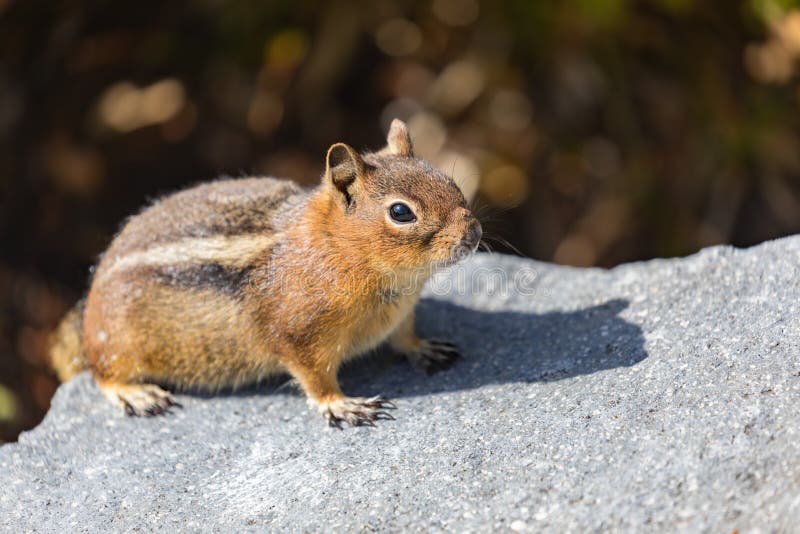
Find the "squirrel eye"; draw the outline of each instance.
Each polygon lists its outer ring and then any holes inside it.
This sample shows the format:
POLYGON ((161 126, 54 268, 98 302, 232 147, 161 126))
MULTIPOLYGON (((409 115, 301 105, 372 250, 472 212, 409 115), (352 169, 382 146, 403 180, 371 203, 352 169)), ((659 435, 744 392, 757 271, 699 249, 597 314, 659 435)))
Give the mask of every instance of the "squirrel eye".
POLYGON ((389 209, 389 214, 393 221, 400 223, 409 223, 416 220, 415 214, 407 204, 400 202, 398 202, 391 205, 389 209))

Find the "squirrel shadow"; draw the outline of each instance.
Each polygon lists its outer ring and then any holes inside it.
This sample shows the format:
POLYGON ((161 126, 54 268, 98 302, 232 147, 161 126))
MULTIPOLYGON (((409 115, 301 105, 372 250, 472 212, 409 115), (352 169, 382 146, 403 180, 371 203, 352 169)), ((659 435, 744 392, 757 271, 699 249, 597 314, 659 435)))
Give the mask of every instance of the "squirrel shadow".
MULTIPOLYGON (((458 346, 462 356, 452 367, 429 376, 383 346, 371 354, 344 364, 338 377, 344 394, 351 396, 370 396, 381 394, 390 399, 472 389, 491 384, 549 382, 609 369, 634 365, 648 356, 644 348, 644 338, 640 327, 621 318, 618 314, 629 306, 628 300, 614 299, 599 305, 573 311, 537 313, 530 312, 474 310, 445 301, 427 298, 422 300, 416 308, 417 332, 421 337, 451 342, 458 346)), ((212 397, 220 394, 236 396, 268 395, 276 393, 303 395, 286 374, 238 390, 213 393, 190 391, 186 393, 201 397, 212 397)))
POLYGON ((452 367, 429 377, 386 349, 380 349, 375 356, 347 364, 340 374, 341 385, 346 394, 356 396, 382 395, 395 398, 478 388, 488 384, 549 382, 609 369, 633 365, 647 357, 642 331, 638 326, 620 318, 618 314, 628 306, 628 301, 619 299, 576 311, 537 313, 502 311, 495 312, 475 310, 444 301, 425 298, 417 308, 418 333, 423 337, 448 341, 457 344, 463 357, 452 367))

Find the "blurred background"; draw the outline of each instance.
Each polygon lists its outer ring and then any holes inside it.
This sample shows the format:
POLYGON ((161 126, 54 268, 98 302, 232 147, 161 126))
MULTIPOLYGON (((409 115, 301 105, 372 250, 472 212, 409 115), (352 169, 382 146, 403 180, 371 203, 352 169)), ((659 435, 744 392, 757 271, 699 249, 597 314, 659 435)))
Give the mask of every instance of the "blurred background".
POLYGON ((629 261, 687 254, 712 244, 748 245, 800 231, 800 11, 796 0, 454 0, 300 1, 248 0, 140 1, 0 0, 0 441, 10 440, 42 419, 57 384, 46 363, 47 334, 86 288, 89 270, 126 216, 157 195, 222 174, 261 173, 294 178, 310 186, 318 181, 327 145, 342 140, 358 148, 380 148, 392 117, 408 121, 418 154, 447 170, 466 190, 478 192, 476 202, 493 249, 564 264, 607 267, 629 261))

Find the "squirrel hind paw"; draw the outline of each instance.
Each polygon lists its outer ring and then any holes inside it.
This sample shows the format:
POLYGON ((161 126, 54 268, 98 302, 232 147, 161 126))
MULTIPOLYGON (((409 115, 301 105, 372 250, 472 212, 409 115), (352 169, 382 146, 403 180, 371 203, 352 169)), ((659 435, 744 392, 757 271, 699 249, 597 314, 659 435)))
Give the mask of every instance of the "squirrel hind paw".
POLYGON ((407 355, 407 359, 416 367, 430 375, 448 369, 454 365, 457 360, 462 357, 457 347, 453 344, 448 342, 433 340, 425 340, 417 351, 407 355))
POLYGON ((170 412, 171 407, 182 407, 169 392, 155 385, 149 384, 121 384, 107 383, 100 386, 104 394, 110 399, 120 405, 128 416, 154 416, 170 412))
POLYGON ((386 410, 396 409, 395 404, 381 396, 368 398, 356 398, 346 397, 319 405, 319 409, 329 426, 343 430, 343 424, 347 423, 351 426, 370 426, 375 427, 375 420, 392 420, 396 419, 386 410))

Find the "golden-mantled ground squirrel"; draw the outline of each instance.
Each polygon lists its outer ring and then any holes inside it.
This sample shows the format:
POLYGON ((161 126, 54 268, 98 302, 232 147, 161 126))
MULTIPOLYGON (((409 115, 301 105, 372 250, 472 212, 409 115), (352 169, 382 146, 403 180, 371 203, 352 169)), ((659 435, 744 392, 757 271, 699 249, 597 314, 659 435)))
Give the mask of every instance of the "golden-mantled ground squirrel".
POLYGON ((372 425, 376 419, 392 418, 385 410, 394 406, 383 397, 355 398, 343 395, 336 376, 341 363, 371 349, 387 339, 391 346, 427 372, 447 368, 459 356, 454 344, 422 340, 415 333, 413 312, 423 285, 437 268, 453 263, 476 249, 483 231, 453 180, 415 156, 405 123, 393 121, 384 150, 360 155, 350 146, 338 142, 329 148, 321 185, 306 193, 294 183, 265 177, 212 181, 168 196, 129 219, 99 261, 87 298, 66 316, 54 335, 51 356, 62 381, 88 366, 105 395, 131 415, 156 415, 176 403, 165 388, 215 390, 251 383, 279 372, 290 372, 330 424, 372 425))

